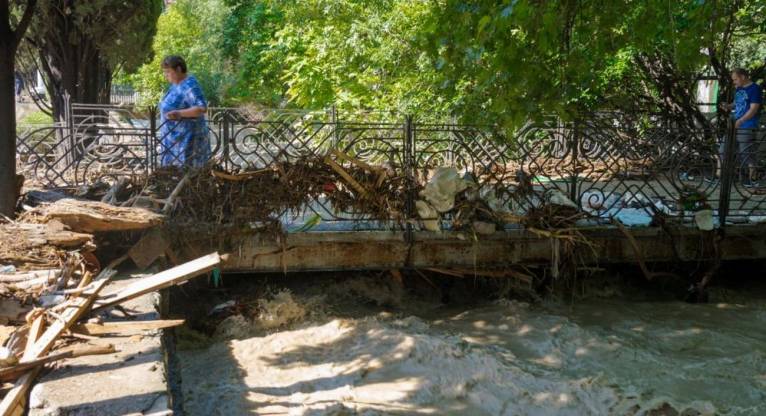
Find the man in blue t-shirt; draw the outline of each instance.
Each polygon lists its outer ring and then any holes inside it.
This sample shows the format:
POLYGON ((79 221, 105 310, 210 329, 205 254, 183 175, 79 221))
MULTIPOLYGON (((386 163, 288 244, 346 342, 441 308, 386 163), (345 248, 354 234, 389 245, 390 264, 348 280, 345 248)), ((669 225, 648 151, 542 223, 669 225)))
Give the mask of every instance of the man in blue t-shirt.
POLYGON ((762 99, 762 90, 757 84, 751 81, 749 74, 746 69, 738 68, 731 71, 731 78, 736 89, 732 111, 732 117, 737 131, 736 136, 738 157, 737 164, 740 168, 747 166, 749 172, 748 177, 743 181, 745 186, 750 187, 756 184, 752 182, 755 178, 755 154, 758 145, 755 141, 755 129, 758 129, 762 99))

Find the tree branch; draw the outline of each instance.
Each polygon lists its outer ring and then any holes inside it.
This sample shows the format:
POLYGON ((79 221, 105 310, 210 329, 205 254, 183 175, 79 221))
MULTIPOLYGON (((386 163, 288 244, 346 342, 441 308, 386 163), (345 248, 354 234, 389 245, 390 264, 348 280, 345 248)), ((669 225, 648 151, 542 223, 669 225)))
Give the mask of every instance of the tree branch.
POLYGON ((34 14, 35 9, 37 0, 26 0, 26 7, 23 15, 18 25, 15 30, 15 45, 17 46, 21 42, 34 14))

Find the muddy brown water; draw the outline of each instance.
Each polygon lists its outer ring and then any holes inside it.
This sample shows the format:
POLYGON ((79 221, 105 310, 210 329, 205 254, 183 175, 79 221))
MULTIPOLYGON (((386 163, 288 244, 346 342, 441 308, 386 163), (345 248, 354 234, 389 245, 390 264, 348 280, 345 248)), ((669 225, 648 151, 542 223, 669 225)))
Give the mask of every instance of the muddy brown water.
POLYGON ((300 285, 291 280, 250 283, 228 291, 212 291, 195 306, 202 311, 223 299, 236 298, 239 306, 227 319, 207 318, 218 325, 204 336, 191 330, 180 330, 177 354, 184 413, 191 415, 272 414, 303 415, 403 415, 414 414, 493 415, 766 415, 766 291, 763 284, 742 288, 712 288, 709 304, 690 304, 673 300, 657 301, 617 288, 607 297, 591 297, 571 302, 549 301, 530 303, 504 299, 483 300, 467 305, 443 304, 439 298, 413 294, 413 290, 400 290, 388 280, 364 276, 347 276, 300 285))

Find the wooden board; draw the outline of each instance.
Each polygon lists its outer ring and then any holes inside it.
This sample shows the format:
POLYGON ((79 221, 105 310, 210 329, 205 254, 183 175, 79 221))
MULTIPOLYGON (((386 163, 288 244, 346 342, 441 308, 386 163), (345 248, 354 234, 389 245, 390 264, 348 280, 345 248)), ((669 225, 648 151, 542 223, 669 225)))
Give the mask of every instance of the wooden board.
POLYGON ((154 275, 149 277, 144 278, 118 291, 104 295, 95 301, 93 309, 94 311, 109 307, 143 295, 152 292, 171 286, 190 279, 201 274, 209 272, 221 262, 221 256, 217 253, 212 253, 154 275))
POLYGON ((88 335, 119 334, 133 334, 137 332, 170 328, 181 325, 186 321, 182 319, 177 320, 163 320, 141 321, 110 322, 98 323, 87 323, 76 325, 71 328, 72 331, 88 335))

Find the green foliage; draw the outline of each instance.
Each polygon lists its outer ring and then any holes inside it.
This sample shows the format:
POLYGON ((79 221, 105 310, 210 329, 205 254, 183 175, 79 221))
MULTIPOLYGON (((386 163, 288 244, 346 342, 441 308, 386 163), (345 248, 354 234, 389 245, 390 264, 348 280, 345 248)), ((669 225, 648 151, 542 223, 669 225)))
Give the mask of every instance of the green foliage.
POLYGON ((161 17, 153 48, 156 58, 135 76, 139 89, 151 93, 151 102, 156 102, 164 86, 158 63, 169 52, 184 55, 211 99, 225 105, 255 103, 268 106, 292 106, 316 109, 335 105, 342 109, 396 110, 420 116, 458 116, 467 121, 499 123, 511 128, 532 118, 554 113, 568 119, 587 112, 641 105, 647 110, 666 101, 685 101, 688 107, 697 75, 712 68, 722 79, 733 64, 754 67, 762 66, 766 0, 727 2, 688 0, 603 1, 597 0, 346 0, 180 0, 161 17))
POLYGON ((167 83, 163 78, 160 63, 166 55, 180 55, 186 60, 189 72, 197 77, 209 102, 214 105, 220 102, 222 86, 227 76, 219 47, 222 43, 223 23, 228 10, 221 0, 179 0, 167 9, 159 18, 157 25, 157 33, 152 42, 153 59, 140 67, 136 74, 131 78, 131 82, 141 94, 141 105, 145 106, 156 105, 167 87, 167 83))
POLYGON ((41 111, 35 111, 27 114, 19 120, 18 119, 17 125, 21 126, 32 125, 50 125, 53 121, 51 116, 41 111))
POLYGON ((227 60, 232 77, 232 82, 226 90, 227 101, 234 104, 255 101, 271 106, 279 105, 283 98, 284 89, 280 77, 281 63, 275 59, 267 60, 266 56, 274 56, 272 49, 272 41, 283 20, 282 11, 268 2, 256 2, 245 0, 227 0, 227 4, 230 8, 230 12, 224 21, 221 47, 224 56, 227 60))

